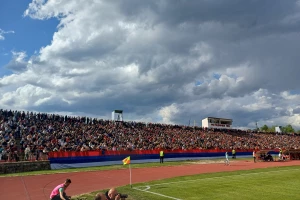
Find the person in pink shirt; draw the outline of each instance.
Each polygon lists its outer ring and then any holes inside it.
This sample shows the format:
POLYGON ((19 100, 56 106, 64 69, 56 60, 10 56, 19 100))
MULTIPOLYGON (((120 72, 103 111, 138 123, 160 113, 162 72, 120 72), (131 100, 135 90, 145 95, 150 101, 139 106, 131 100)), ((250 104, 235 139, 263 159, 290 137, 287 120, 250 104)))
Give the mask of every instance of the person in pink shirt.
POLYGON ((59 185, 54 188, 50 195, 50 200, 69 200, 72 198, 69 196, 67 196, 66 192, 65 192, 68 187, 71 183, 71 180, 69 179, 65 179, 67 180, 63 183, 59 185))

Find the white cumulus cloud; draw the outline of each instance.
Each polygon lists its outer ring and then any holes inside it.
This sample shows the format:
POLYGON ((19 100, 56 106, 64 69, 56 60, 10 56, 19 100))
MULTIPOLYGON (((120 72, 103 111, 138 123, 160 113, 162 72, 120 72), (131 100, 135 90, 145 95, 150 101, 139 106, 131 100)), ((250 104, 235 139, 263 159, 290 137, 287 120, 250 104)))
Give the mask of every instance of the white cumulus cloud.
POLYGON ((190 119, 200 125, 201 119, 210 116, 232 118, 236 127, 253 127, 257 121, 285 125, 289 123, 298 127, 299 89, 300 59, 298 55, 300 43, 299 36, 300 27, 297 19, 300 9, 296 0, 282 2, 278 0, 268 1, 184 1, 164 0, 145 1, 135 0, 109 1, 91 1, 33 0, 24 12, 25 17, 36 20, 59 19, 59 24, 50 44, 43 46, 34 56, 14 50, 11 61, 5 66, 13 72, 0 78, 0 106, 22 109, 64 113, 81 113, 86 115, 110 118, 110 113, 115 109, 124 109, 124 120, 132 120, 184 124, 190 119))

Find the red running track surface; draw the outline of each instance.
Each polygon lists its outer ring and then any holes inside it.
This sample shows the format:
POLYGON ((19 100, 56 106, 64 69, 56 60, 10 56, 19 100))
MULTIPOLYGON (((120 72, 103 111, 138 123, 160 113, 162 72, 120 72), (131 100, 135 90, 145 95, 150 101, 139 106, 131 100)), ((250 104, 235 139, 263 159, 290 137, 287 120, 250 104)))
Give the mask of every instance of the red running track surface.
MULTIPOLYGON (((66 193, 72 196, 99 190, 126 185, 129 185, 129 169, 123 169, 119 170, 94 171, 90 172, 81 172, 65 173, 46 175, 25 176, 13 177, 0 177, 0 200, 49 200, 49 196, 53 188, 59 184, 63 183, 66 178, 70 178, 72 182, 66 193)), ((300 165, 300 161, 274 162, 259 162, 255 163, 247 161, 237 161, 233 162, 232 161, 230 166, 226 166, 222 163, 204 164, 195 164, 180 166, 166 166, 147 168, 132 169, 132 184, 137 183, 163 179, 179 176, 192 175, 204 173, 209 173, 225 171, 247 170, 251 169, 281 166, 291 166, 300 165)))

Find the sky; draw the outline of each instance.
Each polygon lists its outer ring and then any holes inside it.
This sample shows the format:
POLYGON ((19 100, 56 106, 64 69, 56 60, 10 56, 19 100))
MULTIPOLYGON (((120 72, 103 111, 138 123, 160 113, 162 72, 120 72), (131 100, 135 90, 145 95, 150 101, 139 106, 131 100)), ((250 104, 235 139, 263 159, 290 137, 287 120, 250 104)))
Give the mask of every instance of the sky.
POLYGON ((86 116, 110 119, 112 110, 119 109, 124 111, 123 116, 124 120, 186 125, 191 124, 201 125, 201 120, 209 116, 233 119, 233 126, 237 128, 255 128, 257 122, 258 126, 269 125, 284 125, 291 124, 295 129, 300 129, 300 55, 300 0, 283 1, 279 0, 199 0, 195 1, 185 0, 89 0, 1 0, 0 5, 0 108, 5 109, 20 110, 86 116))

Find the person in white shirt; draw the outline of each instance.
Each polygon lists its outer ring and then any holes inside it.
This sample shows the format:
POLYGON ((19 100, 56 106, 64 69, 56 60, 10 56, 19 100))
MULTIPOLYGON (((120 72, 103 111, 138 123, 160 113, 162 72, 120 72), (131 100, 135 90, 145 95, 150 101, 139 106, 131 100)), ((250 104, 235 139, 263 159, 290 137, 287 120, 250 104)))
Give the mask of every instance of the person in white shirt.
POLYGON ((29 160, 30 156, 31 150, 29 145, 28 144, 24 151, 25 155, 24 160, 29 160))
POLYGON ((228 152, 226 150, 225 157, 225 165, 229 165, 230 163, 229 164, 228 152))

